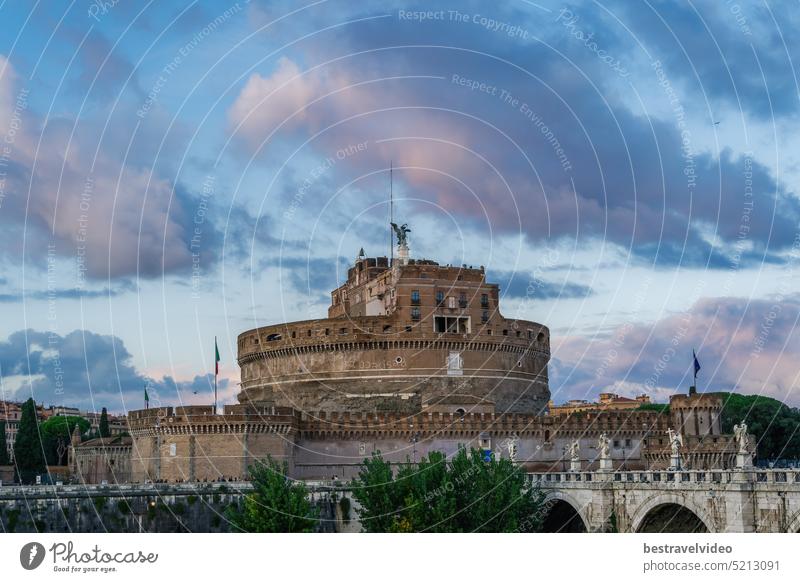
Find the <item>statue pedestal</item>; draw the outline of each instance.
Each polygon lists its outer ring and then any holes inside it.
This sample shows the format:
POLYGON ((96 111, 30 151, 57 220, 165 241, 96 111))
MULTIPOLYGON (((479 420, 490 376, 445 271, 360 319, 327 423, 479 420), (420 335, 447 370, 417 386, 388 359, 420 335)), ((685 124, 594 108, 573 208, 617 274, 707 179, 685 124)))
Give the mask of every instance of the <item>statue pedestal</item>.
POLYGON ((602 458, 602 456, 599 460, 599 471, 604 472, 608 472, 612 471, 612 460, 609 458, 602 458))
POLYGON ((670 463, 669 470, 674 471, 681 470, 681 458, 679 454, 672 454, 670 457, 670 463))
POLYGON ((580 472, 581 470, 581 461, 579 460, 571 460, 570 463, 570 472, 580 472))
POLYGON ((738 452, 736 455, 736 469, 739 470, 748 469, 753 467, 752 456, 748 453, 738 452))
POLYGON ((409 248, 406 244, 398 247, 397 252, 397 259, 400 265, 404 266, 408 264, 409 260, 409 248))

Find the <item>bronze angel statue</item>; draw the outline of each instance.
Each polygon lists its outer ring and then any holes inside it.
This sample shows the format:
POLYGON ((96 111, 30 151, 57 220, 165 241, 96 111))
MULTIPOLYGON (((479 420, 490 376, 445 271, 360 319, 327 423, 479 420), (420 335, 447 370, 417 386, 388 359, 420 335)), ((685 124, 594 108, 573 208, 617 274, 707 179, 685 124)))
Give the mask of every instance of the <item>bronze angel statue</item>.
POLYGON ((394 231, 397 236, 398 244, 399 247, 403 247, 407 246, 407 233, 412 231, 411 230, 406 223, 405 223, 400 226, 392 222, 390 224, 394 231))

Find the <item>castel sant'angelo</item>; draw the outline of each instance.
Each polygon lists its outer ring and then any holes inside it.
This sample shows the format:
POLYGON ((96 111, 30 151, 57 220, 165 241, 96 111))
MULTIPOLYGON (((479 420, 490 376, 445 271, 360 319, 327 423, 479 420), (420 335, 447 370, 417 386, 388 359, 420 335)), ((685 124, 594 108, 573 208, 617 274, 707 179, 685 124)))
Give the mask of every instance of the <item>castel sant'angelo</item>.
POLYGON ((504 319, 499 308, 499 287, 486 281, 484 268, 442 266, 433 261, 408 259, 408 246, 403 238, 391 267, 386 257, 367 258, 360 254, 347 274, 347 281, 333 292, 327 319, 286 323, 247 331, 238 337, 238 350, 242 381, 241 403, 263 403, 305 411, 353 413, 485 412, 543 414, 549 399, 547 366, 550 355, 548 328, 536 322, 504 319))
POLYGON ((162 407, 130 412, 129 419, 131 438, 130 480, 196 481, 246 477, 250 465, 268 455, 287 462, 291 476, 302 479, 351 479, 365 459, 378 450, 392 462, 403 463, 437 449, 451 455, 461 446, 479 448, 510 459, 530 470, 561 470, 577 461, 585 469, 598 468, 602 459, 598 439, 607 439, 606 462, 615 468, 663 467, 669 460, 671 427, 682 435, 686 466, 728 466, 736 450, 732 437, 720 434, 720 402, 715 396, 694 394, 674 397, 669 415, 643 409, 549 416, 548 362, 550 358, 549 328, 531 321, 504 318, 500 309, 500 288, 486 279, 484 267, 452 266, 410 257, 406 226, 393 225, 399 241, 394 258, 357 256, 343 285, 332 291, 328 318, 276 324, 246 331, 238 337, 238 360, 241 370, 240 401, 218 412, 211 406, 162 407))

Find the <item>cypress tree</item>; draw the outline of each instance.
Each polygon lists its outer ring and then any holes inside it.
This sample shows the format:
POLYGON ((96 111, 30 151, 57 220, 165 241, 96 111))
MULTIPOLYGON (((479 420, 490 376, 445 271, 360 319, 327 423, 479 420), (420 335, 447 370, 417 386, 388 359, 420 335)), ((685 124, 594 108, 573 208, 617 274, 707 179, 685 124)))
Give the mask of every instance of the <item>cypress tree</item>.
POLYGON ((7 449, 6 430, 6 421, 0 421, 0 465, 10 465, 10 460, 7 449))
POLYGON ((29 398, 23 405, 19 428, 14 445, 14 455, 15 463, 20 479, 23 483, 30 483, 34 481, 36 475, 44 473, 46 468, 42 445, 40 438, 36 408, 33 398, 29 398))
POLYGON ((105 438, 110 436, 110 431, 108 422, 108 418, 107 409, 103 406, 99 423, 99 431, 100 437, 105 438))

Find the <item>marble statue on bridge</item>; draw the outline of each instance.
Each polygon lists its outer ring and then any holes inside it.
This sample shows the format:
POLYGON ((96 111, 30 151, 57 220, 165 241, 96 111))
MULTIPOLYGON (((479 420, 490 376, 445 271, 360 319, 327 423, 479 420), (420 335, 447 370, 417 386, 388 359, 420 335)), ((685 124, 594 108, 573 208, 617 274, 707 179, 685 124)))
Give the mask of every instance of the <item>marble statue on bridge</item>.
POLYGON ((668 428, 667 432, 670 445, 671 449, 671 454, 675 456, 680 454, 680 450, 683 445, 683 440, 682 435, 678 432, 674 431, 672 428, 668 428))
POLYGON ((604 431, 598 439, 598 443, 597 447, 600 452, 600 459, 610 459, 610 442, 607 435, 604 431))
POLYGON ((747 445, 748 440, 747 435, 747 431, 748 427, 744 421, 742 421, 741 424, 737 424, 733 426, 734 437, 738 448, 737 452, 741 454, 748 454, 747 445))
POLYGON ((569 449, 570 453, 570 460, 573 462, 580 461, 580 444, 578 440, 573 440, 571 444, 569 449))

